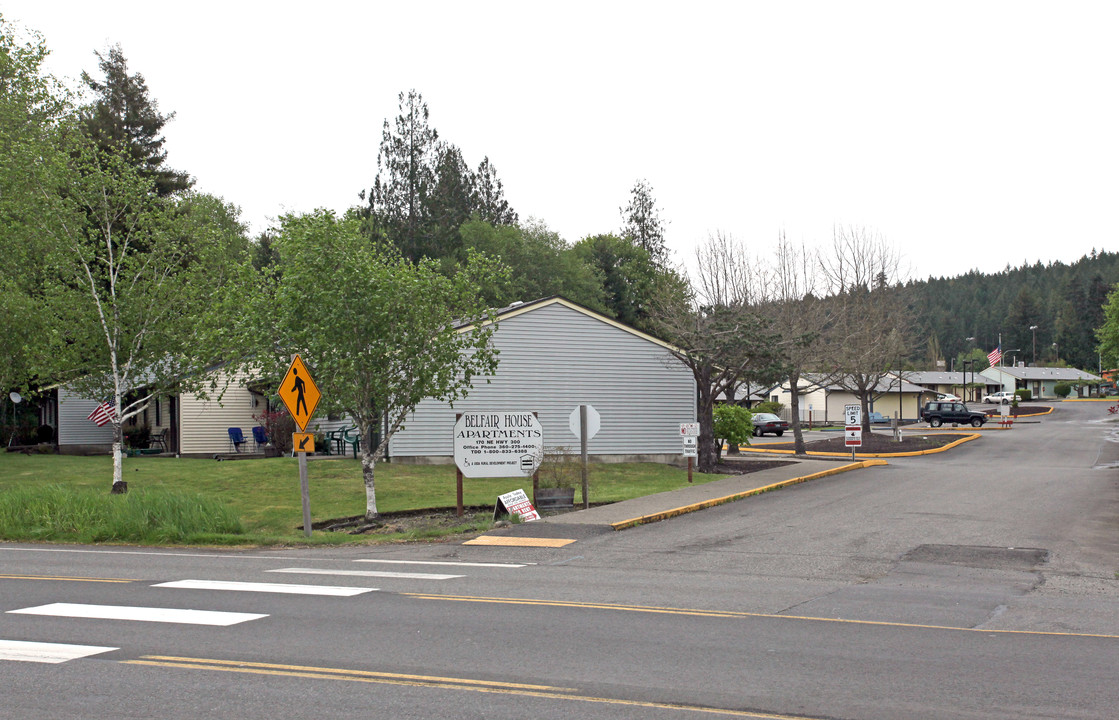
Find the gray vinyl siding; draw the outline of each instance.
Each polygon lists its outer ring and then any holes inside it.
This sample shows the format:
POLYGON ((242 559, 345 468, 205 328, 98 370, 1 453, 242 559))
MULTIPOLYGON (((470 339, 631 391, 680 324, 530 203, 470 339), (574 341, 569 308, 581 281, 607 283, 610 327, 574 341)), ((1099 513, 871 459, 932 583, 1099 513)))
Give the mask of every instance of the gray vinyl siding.
POLYGON ((500 352, 496 375, 477 378, 468 396, 453 407, 435 400, 424 400, 390 442, 391 457, 453 457, 453 429, 456 411, 478 410, 538 412, 547 449, 562 446, 578 452, 579 439, 569 430, 569 415, 582 403, 592 404, 601 416, 601 431, 589 442, 588 451, 591 455, 681 454, 679 423, 695 421, 696 396, 693 375, 660 344, 556 301, 500 320, 493 341, 500 352))
POLYGON ((82 398, 72 394, 64 388, 59 388, 58 395, 59 400, 58 441, 59 446, 103 446, 107 451, 111 446, 113 439, 113 428, 111 424, 99 427, 86 418, 99 405, 99 401, 82 398))

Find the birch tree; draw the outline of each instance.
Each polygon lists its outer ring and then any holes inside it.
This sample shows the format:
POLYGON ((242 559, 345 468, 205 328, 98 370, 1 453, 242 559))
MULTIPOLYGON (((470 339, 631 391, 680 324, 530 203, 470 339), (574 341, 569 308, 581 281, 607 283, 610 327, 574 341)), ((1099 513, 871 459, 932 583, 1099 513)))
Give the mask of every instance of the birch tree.
POLYGON ((45 352, 37 360, 39 375, 64 383, 81 396, 110 404, 113 432, 113 488, 116 493, 126 489, 122 479, 123 423, 144 411, 153 397, 175 391, 221 392, 215 376, 204 371, 211 364, 232 358, 237 352, 224 344, 236 334, 225 330, 240 317, 224 313, 250 267, 246 242, 234 208, 207 196, 187 196, 173 203, 159 198, 153 185, 124 153, 102 150, 78 132, 70 132, 50 176, 54 181, 38 188, 46 209, 40 220, 40 230, 49 243, 47 265, 50 275, 44 299, 50 320, 45 352))

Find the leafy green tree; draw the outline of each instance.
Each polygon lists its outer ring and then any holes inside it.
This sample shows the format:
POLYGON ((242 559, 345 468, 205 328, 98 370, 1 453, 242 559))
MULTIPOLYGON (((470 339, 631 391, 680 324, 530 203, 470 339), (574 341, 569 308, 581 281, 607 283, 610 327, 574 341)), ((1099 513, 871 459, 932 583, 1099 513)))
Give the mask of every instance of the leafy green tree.
POLYGON ((560 295, 600 312, 606 310, 601 298, 601 288, 591 268, 580 261, 565 241, 542 222, 530 219, 524 226, 509 225, 495 226, 475 216, 461 227, 464 249, 478 251, 502 261, 511 270, 508 279, 502 287, 482 289, 488 301, 499 307, 518 300, 525 301, 560 295))
POLYGON ((164 198, 191 188, 194 182, 188 174, 166 167, 167 152, 164 148, 163 126, 175 116, 160 114, 157 102, 151 98, 143 74, 129 73, 126 59, 119 45, 114 45, 104 54, 96 53, 103 78, 97 79, 85 72, 82 76, 83 83, 94 93, 94 101, 80 110, 80 118, 85 131, 103 152, 115 152, 121 148, 143 177, 152 182, 157 195, 164 198))
POLYGON ((652 192, 652 188, 648 181, 642 179, 637 181, 631 191, 630 203, 624 208, 618 208, 623 220, 621 236, 628 241, 644 250, 658 267, 666 267, 669 261, 668 252, 665 242, 665 222, 660 218, 652 192))
MULTIPOLYGON (((311 367, 326 404, 349 415, 362 438, 361 461, 367 500, 365 518, 372 523, 378 516, 375 489, 375 464, 390 439, 421 400, 429 397, 451 402, 465 396, 477 376, 495 372, 498 354, 490 343, 493 315, 477 288, 500 285, 502 271, 496 263, 480 255, 470 255, 461 271, 449 277, 440 272, 437 262, 425 258, 414 263, 379 245, 369 243, 356 213, 339 218, 329 211, 284 217, 275 244, 281 260, 271 275, 273 288, 255 314, 271 321, 271 329, 260 336, 276 339, 285 351, 299 352, 311 367), (386 429, 375 444, 370 442, 383 425, 386 429)), ((278 378, 285 363, 280 358, 263 369, 278 378)), ((264 347, 258 357, 268 357, 272 348, 264 347)))
POLYGON ((10 389, 26 390, 33 373, 31 365, 46 324, 42 300, 45 267, 42 261, 44 249, 38 222, 46 208, 40 188, 46 184, 52 161, 58 159, 58 128, 69 110, 68 95, 59 83, 43 70, 43 63, 49 52, 41 36, 7 22, 0 15, 0 158, 0 248, 4 261, 0 266, 0 386, 5 396, 10 389))
POLYGON ((659 298, 671 297, 674 305, 687 301, 688 294, 687 281, 674 270, 658 267, 647 251, 615 235, 596 235, 576 243, 573 249, 576 257, 594 272, 602 289, 602 301, 610 315, 625 323, 643 330, 653 329, 652 314, 654 302, 659 298))
POLYGON ((47 261, 55 279, 43 291, 50 329, 45 338, 49 350, 38 357, 38 374, 64 383, 86 398, 109 402, 114 411, 113 487, 121 490, 122 423, 143 412, 152 398, 172 391, 219 392, 217 376, 205 370, 215 362, 236 358, 237 349, 227 343, 236 335, 225 328, 240 316, 225 314, 238 295, 248 290, 243 280, 250 267, 243 230, 233 208, 209 196, 181 196, 174 204, 159 197, 152 179, 136 167, 131 156, 101 149, 80 133, 68 133, 63 162, 55 167, 54 186, 41 188, 49 200, 39 228, 49 243, 47 261))

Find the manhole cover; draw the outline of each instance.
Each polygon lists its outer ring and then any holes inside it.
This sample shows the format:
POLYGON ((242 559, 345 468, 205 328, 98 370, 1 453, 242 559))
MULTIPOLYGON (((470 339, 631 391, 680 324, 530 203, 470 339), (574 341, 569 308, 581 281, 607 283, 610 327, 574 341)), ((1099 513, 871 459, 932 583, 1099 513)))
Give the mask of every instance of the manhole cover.
POLYGON ((1044 549, 946 545, 921 545, 905 555, 903 561, 951 565, 988 569, 1029 570, 1048 561, 1048 551, 1044 549))

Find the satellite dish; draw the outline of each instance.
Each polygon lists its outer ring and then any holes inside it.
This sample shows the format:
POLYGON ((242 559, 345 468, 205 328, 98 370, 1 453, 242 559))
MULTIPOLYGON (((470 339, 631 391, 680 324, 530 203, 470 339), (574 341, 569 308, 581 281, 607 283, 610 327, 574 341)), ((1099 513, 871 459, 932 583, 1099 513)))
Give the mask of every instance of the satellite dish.
POLYGON ((20 403, 23 399, 19 392, 14 391, 9 394, 9 397, 14 404, 20 403))

